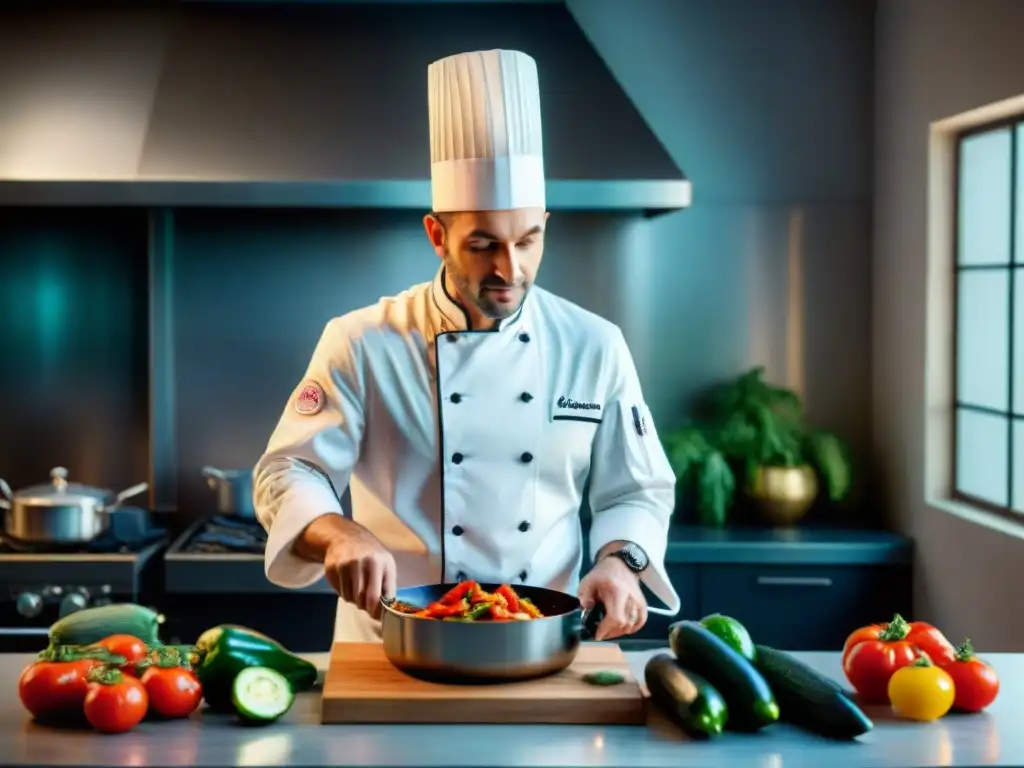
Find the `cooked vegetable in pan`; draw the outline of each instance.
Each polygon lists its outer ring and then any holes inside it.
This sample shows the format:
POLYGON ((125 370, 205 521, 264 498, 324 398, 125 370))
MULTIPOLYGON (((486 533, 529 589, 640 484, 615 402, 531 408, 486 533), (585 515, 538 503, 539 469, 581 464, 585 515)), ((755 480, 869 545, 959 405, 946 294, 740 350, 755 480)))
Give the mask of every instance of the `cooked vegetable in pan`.
POLYGON ((518 595, 510 585, 504 584, 498 587, 492 592, 486 592, 476 581, 463 581, 448 591, 437 601, 423 607, 396 601, 389 607, 398 612, 424 618, 430 618, 451 621, 497 621, 530 620, 544 617, 541 611, 529 600, 518 595))

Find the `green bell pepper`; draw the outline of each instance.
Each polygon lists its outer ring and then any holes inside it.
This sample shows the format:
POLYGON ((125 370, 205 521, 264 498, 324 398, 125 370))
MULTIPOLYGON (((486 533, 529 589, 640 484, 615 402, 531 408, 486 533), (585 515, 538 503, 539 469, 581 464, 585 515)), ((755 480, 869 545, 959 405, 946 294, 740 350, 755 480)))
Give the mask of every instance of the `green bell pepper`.
POLYGON ((196 648, 202 660, 195 671, 203 687, 203 695, 208 705, 216 711, 230 711, 232 707, 232 689, 236 676, 244 669, 252 667, 264 667, 277 671, 287 679, 294 692, 309 690, 317 681, 317 669, 313 664, 299 657, 271 638, 257 631, 242 626, 225 624, 209 629, 200 636, 196 644, 196 648))

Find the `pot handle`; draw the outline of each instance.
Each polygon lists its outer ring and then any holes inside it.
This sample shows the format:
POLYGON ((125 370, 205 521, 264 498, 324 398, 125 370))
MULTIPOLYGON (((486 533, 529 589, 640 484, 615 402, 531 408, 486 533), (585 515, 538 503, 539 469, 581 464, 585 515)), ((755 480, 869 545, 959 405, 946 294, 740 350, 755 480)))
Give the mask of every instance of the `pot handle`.
POLYGON ((142 482, 120 492, 116 496, 115 506, 120 506, 123 502, 148 490, 149 486, 148 482, 142 482))
POLYGON ((595 638, 598 626, 605 617, 606 613, 605 607, 601 602, 597 602, 590 610, 583 609, 581 635, 583 640, 591 640, 595 638))
POLYGON ((207 483, 210 488, 216 490, 220 482, 224 482, 227 478, 226 474, 221 470, 211 466, 205 466, 202 470, 202 475, 207 478, 207 483))
POLYGON ((0 478, 0 495, 6 498, 0 499, 0 509, 9 510, 11 507, 11 503, 13 500, 13 493, 8 483, 4 479, 0 478))

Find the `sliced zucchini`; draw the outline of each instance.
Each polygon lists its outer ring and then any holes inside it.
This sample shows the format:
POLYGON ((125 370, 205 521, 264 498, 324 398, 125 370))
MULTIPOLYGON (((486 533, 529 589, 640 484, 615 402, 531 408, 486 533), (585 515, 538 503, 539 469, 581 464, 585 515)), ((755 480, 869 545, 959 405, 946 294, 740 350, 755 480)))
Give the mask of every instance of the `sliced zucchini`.
POLYGON ((254 722, 271 722, 279 718, 289 710, 294 701, 294 693, 288 681, 281 673, 266 667, 249 667, 242 670, 236 675, 232 687, 232 702, 239 715, 246 720, 254 722))

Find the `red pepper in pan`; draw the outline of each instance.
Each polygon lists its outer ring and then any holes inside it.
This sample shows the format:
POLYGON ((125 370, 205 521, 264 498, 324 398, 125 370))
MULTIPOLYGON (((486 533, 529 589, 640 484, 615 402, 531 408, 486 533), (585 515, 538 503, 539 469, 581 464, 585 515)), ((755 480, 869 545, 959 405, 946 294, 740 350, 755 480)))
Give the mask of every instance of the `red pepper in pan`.
POLYGON ((431 618, 442 618, 452 616, 458 616, 464 614, 469 608, 468 602, 463 600, 451 605, 446 605, 439 602, 429 604, 427 608, 414 615, 431 618))
POLYGON ((459 603, 465 597, 478 588, 478 585, 473 581, 465 581, 458 584, 442 596, 438 602, 443 605, 451 605, 459 603))
POLYGON ((495 589, 495 594, 503 598, 510 613, 515 613, 520 611, 520 600, 510 585, 504 584, 495 589))

